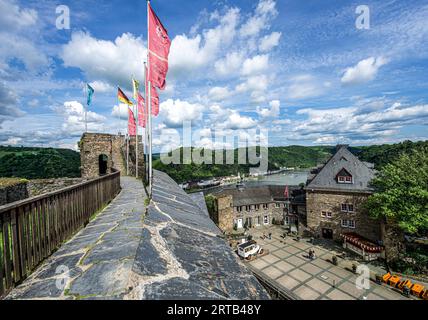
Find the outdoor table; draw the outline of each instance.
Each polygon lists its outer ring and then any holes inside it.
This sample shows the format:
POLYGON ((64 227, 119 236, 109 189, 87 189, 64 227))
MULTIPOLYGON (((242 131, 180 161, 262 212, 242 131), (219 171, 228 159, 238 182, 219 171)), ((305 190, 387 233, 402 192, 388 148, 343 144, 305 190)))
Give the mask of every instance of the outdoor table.
POLYGON ((400 277, 395 275, 394 275, 390 277, 389 280, 389 284, 395 287, 399 282, 400 281, 400 277))

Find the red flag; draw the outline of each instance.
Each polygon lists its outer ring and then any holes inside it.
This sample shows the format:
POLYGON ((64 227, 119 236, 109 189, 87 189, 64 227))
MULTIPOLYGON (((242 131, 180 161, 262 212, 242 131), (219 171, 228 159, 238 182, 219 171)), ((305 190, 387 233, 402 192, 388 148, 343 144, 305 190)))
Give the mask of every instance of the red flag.
POLYGON ((285 188, 284 192, 284 196, 285 198, 289 198, 289 191, 288 184, 285 188))
POLYGON ((145 107, 144 105, 145 101, 143 97, 142 97, 140 93, 139 92, 137 97, 138 113, 138 119, 139 125, 144 128, 145 128, 146 124, 145 123, 145 107))
POLYGON ((129 107, 128 109, 128 134, 131 136, 136 136, 136 124, 133 112, 132 111, 129 107))
MULTIPOLYGON (((159 113, 159 97, 156 89, 153 84, 152 82, 151 85, 151 114, 155 116, 157 116, 159 113)), ((145 85, 147 97, 146 98, 146 102, 148 99, 148 83, 146 78, 146 83, 145 85)), ((147 75, 147 70, 146 73, 147 75)))
POLYGON ((154 86, 162 90, 164 89, 166 84, 165 81, 168 68, 168 58, 171 42, 168 36, 168 32, 154 12, 148 3, 148 13, 149 17, 148 26, 149 31, 148 38, 148 46, 149 54, 148 56, 150 69, 149 72, 149 79, 154 86))

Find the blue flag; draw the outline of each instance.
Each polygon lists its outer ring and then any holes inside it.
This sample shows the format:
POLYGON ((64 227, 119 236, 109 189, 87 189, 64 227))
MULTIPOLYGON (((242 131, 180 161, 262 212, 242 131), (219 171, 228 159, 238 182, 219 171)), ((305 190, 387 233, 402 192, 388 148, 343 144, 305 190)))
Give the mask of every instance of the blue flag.
POLYGON ((94 91, 94 90, 88 83, 87 86, 87 105, 89 106, 91 102, 94 91))

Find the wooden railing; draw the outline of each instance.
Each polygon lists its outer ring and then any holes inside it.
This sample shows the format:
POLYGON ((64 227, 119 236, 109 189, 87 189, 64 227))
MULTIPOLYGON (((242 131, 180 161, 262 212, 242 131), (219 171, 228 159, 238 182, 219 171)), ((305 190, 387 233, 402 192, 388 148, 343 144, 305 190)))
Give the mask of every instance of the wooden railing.
POLYGON ((49 193, 8 204, 0 207, 0 299, 30 274, 39 263, 51 254, 66 240, 88 223, 92 215, 109 203, 120 191, 120 172, 115 172, 98 178, 49 193))

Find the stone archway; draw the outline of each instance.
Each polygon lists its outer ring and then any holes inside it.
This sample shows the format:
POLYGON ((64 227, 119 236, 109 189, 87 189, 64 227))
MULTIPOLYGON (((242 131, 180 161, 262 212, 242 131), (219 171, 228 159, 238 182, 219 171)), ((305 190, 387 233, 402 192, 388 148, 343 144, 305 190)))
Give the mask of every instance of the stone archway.
POLYGON ((108 166, 108 156, 104 154, 100 154, 98 158, 99 172, 100 177, 102 175, 103 175, 107 174, 108 166))

